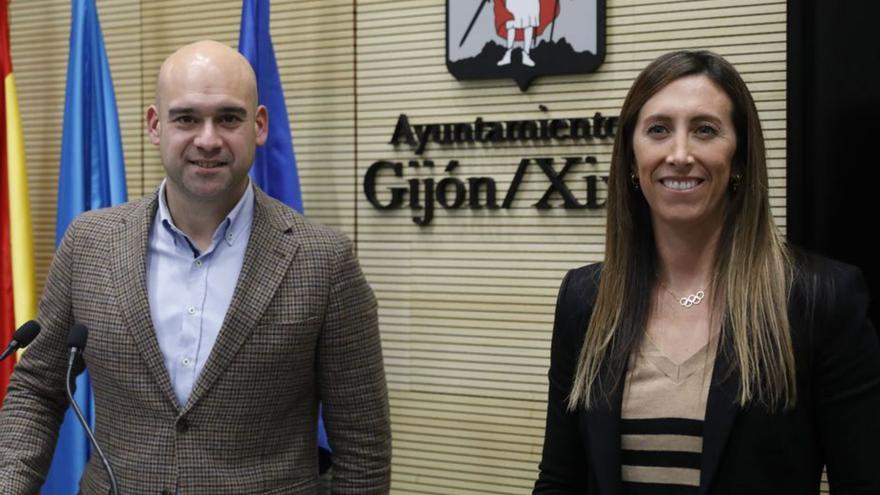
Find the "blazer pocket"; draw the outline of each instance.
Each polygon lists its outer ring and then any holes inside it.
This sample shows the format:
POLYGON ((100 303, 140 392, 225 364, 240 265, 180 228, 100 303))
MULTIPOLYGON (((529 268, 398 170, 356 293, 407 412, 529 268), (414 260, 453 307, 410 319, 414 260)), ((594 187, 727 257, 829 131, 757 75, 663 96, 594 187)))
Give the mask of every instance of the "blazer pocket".
POLYGON ((247 343, 242 357, 246 360, 255 360, 259 366, 266 372, 276 372, 284 375, 299 370, 304 366, 312 366, 317 340, 320 335, 322 320, 321 316, 314 316, 302 320, 290 322, 276 321, 262 321, 256 326, 247 343))
POLYGON ((271 319, 264 319, 259 322, 255 328, 252 336, 250 345, 280 345, 289 344, 310 337, 316 337, 320 326, 322 322, 321 316, 316 315, 301 320, 291 321, 287 321, 271 319))
POLYGON ((315 478, 305 478, 294 483, 283 487, 271 490, 267 492, 263 492, 262 495, 297 495, 304 494, 312 495, 317 493, 318 485, 318 480, 315 478))

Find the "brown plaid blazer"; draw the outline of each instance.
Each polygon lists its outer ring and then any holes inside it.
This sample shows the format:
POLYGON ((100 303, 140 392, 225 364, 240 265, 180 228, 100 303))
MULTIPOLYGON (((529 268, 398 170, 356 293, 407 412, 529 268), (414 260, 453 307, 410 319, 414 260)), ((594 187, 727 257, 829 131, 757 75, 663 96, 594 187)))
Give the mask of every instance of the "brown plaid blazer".
MULTIPOLYGON (((91 328, 84 358, 91 375, 95 399, 96 436, 110 459, 124 494, 191 494, 314 494, 318 491, 316 431, 318 400, 324 402, 324 418, 334 453, 333 494, 379 494, 389 492, 391 443, 388 402, 374 296, 361 271, 348 239, 334 231, 311 223, 257 189, 253 225, 239 280, 216 343, 186 405, 177 403, 152 326, 146 289, 145 263, 149 229, 157 208, 157 195, 115 207, 86 213, 70 226, 53 260, 37 316, 44 329, 16 366, 0 416, 0 494, 37 494, 48 469, 60 423, 67 405, 64 393, 68 329, 76 321, 91 328)), ((93 456, 80 483, 83 495, 106 494, 109 484, 98 459, 93 456)))

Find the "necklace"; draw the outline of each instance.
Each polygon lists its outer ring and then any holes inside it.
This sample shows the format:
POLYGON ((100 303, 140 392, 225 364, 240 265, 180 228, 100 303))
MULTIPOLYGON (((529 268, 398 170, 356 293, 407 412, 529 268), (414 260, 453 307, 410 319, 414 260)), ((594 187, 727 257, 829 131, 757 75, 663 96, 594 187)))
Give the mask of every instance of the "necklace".
POLYGON ((677 301, 679 305, 686 309, 689 309, 701 303, 705 296, 705 292, 701 289, 692 294, 688 294, 684 296, 680 296, 676 294, 661 281, 658 279, 657 281, 661 287, 665 290, 677 301))

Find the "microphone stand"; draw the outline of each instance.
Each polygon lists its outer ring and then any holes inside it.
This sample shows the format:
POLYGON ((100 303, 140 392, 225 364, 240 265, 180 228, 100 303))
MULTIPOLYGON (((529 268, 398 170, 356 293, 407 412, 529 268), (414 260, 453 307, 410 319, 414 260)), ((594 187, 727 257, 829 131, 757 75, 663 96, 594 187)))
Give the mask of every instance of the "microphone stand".
POLYGON ((80 350, 75 347, 70 349, 66 378, 66 388, 67 396, 74 411, 79 421, 83 427, 92 445, 98 454, 108 475, 110 483, 110 493, 113 495, 119 495, 119 492, 115 476, 109 462, 98 443, 86 421, 82 412, 77 403, 74 399, 72 389, 72 381, 75 377, 73 371, 75 360, 80 350))

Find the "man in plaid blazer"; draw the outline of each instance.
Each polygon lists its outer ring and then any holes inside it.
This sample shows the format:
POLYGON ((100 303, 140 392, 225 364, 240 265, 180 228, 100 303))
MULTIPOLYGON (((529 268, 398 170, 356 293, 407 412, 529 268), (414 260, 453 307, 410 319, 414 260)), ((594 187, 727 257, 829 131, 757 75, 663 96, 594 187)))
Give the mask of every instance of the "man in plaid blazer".
MULTIPOLYGON (((256 146, 266 142, 267 110, 257 104, 255 77, 247 61, 232 49, 214 42, 199 42, 183 48, 164 61, 158 78, 156 102, 146 111, 150 140, 159 146, 167 177, 159 191, 143 199, 82 215, 69 227, 53 261, 38 312, 43 331, 16 367, 0 417, 0 494, 37 494, 49 465, 66 402, 64 391, 68 329, 77 321, 91 329, 84 357, 94 386, 96 433, 125 494, 314 494, 318 490, 316 431, 318 400, 323 401, 325 423, 335 450, 332 494, 387 494, 390 475, 390 431, 387 395, 374 297, 345 236, 312 223, 251 185, 247 175, 256 146), (192 288, 177 275, 217 261, 226 260, 202 281, 205 304, 201 308, 177 304, 192 288), (176 360, 188 319, 217 306, 223 308, 198 320, 196 359, 176 360), (163 271, 183 259, 185 270, 163 271), (192 255, 175 258, 171 254, 182 247, 192 255), (243 232, 245 242, 236 243, 234 234, 243 232)), ((83 495, 108 494, 109 483, 97 456, 93 456, 80 483, 83 495)))

